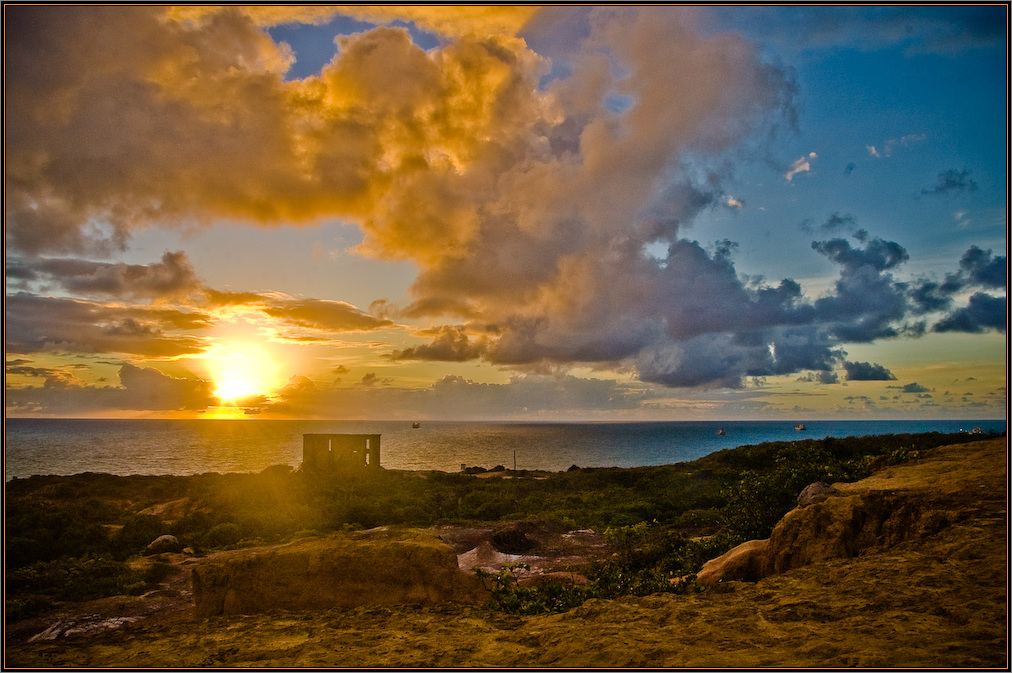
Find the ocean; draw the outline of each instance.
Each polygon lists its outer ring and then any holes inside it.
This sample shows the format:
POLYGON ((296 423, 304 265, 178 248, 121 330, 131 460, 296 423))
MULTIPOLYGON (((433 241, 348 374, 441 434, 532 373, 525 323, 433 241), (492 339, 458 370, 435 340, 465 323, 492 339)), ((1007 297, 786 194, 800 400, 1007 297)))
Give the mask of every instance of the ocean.
POLYGON ((793 423, 778 421, 557 423, 495 422, 425 422, 415 429, 410 422, 259 420, 155 420, 5 419, 4 481, 34 475, 67 475, 90 472, 124 475, 189 475, 210 472, 256 472, 275 464, 300 465, 303 433, 358 433, 381 434, 381 466, 392 469, 458 471, 463 465, 489 468, 499 465, 521 469, 564 471, 574 464, 583 467, 627 467, 668 464, 692 460, 721 449, 770 441, 919 432, 955 432, 980 427, 985 431, 1006 431, 1006 421, 810 421, 804 431, 796 431, 793 423))

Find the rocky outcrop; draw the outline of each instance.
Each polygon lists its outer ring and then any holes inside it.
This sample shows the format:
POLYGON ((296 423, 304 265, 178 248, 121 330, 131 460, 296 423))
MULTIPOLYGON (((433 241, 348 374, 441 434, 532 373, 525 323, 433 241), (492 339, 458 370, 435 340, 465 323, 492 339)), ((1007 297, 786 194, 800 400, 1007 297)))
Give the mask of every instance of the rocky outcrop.
POLYGON ((155 554, 179 552, 184 548, 176 536, 166 534, 158 537, 146 546, 145 555, 151 555, 155 554))
POLYGON ((797 499, 797 506, 804 507, 823 501, 829 497, 840 494, 837 489, 820 481, 808 485, 802 490, 797 499))
MULTIPOLYGON (((722 580, 756 581, 768 576, 829 559, 854 557, 870 549, 890 547, 909 539, 930 536, 971 514, 981 503, 966 498, 966 493, 978 490, 973 478, 964 470, 949 478, 938 466, 953 449, 946 447, 932 452, 932 460, 928 469, 920 461, 892 467, 859 482, 805 488, 806 497, 775 526, 769 539, 749 541, 706 563, 697 575, 697 582, 710 586, 722 580)), ((981 498, 994 495, 981 492, 981 498)))
POLYGON ((445 602, 477 603, 489 598, 475 574, 459 569, 454 551, 435 537, 415 532, 394 532, 378 529, 360 533, 302 540, 281 546, 228 552, 199 564, 193 571, 193 590, 196 616, 201 617, 223 614, 248 614, 279 610, 306 610, 374 605, 429 604, 445 602))

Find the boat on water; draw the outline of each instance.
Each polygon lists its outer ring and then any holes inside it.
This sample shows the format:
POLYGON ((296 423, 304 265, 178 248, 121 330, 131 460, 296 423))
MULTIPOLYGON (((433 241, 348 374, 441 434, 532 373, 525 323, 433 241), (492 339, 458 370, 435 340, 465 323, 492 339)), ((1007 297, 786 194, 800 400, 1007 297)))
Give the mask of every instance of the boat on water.
POLYGON ((418 422, 413 422, 412 424, 412 428, 415 429, 416 429, 420 428, 420 423, 418 422))
POLYGON ((795 426, 795 430, 798 431, 806 431, 806 426, 802 423, 800 423, 795 426))
POLYGON ((722 436, 726 435, 726 432, 724 428, 720 428, 716 433, 718 436, 722 436))

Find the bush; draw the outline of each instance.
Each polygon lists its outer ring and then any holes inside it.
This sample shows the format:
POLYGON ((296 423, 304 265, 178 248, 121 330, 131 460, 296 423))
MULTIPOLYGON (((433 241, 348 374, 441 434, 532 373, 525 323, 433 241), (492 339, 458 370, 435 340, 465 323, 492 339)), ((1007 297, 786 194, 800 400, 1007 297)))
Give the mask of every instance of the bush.
POLYGON ((238 524, 226 522, 217 525, 213 527, 204 535, 203 542, 204 546, 210 548, 225 548, 234 546, 241 540, 241 532, 238 524))
POLYGON ((161 535, 166 533, 168 527, 155 515, 132 515, 125 522, 123 527, 112 537, 111 546, 113 557, 119 560, 124 560, 144 550, 146 546, 161 535))
POLYGON ((139 581, 139 575, 128 568, 124 563, 104 557, 88 556, 87 557, 67 559, 65 566, 66 582, 57 596, 63 600, 82 601, 126 593, 129 587, 139 581))
POLYGON ((38 616, 54 606, 49 599, 36 596, 28 596, 23 598, 9 598, 5 600, 5 618, 6 622, 10 623, 38 616))
POLYGON ((157 558, 142 574, 143 581, 151 588, 158 586, 172 571, 172 567, 164 558, 157 558))
POLYGON ((529 615, 551 612, 561 612, 580 605, 591 595, 585 588, 577 585, 567 586, 556 580, 546 580, 538 585, 528 586, 520 586, 519 579, 521 573, 530 571, 530 565, 519 562, 504 565, 498 573, 492 573, 476 568, 476 573, 490 593, 489 608, 510 614, 529 615))
POLYGON ((617 564, 603 566, 589 585, 566 584, 554 579, 544 579, 535 584, 524 586, 519 581, 521 574, 530 570, 529 564, 516 562, 503 565, 499 573, 492 573, 476 568, 476 573, 490 593, 489 608, 511 614, 530 615, 554 612, 563 612, 580 605, 590 598, 611 598, 627 594, 642 595, 661 592, 682 594, 690 590, 702 591, 695 581, 695 575, 677 579, 656 570, 642 570, 638 572, 631 572, 617 564))

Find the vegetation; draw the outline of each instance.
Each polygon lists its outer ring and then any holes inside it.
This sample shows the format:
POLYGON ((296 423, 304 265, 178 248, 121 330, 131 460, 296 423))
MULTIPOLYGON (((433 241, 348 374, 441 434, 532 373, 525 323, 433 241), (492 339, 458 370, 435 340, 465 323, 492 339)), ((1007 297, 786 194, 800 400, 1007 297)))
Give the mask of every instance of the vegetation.
POLYGON ((7 620, 13 621, 37 614, 58 602, 143 592, 158 585, 160 571, 136 572, 128 566, 158 536, 171 533, 195 556, 215 550, 278 542, 302 535, 386 525, 484 524, 535 519, 571 529, 588 528, 604 531, 614 553, 609 560, 585 571, 591 582, 587 587, 520 586, 520 565, 485 578, 493 585, 493 600, 501 609, 518 612, 566 609, 590 597, 686 590, 689 585, 677 580, 696 572, 702 563, 744 540, 767 537, 775 523, 794 505, 797 494, 807 483, 858 480, 882 466, 916 457, 920 450, 979 439, 979 435, 928 433, 769 443, 716 452, 695 461, 666 466, 631 468, 576 468, 553 474, 515 473, 498 465, 486 475, 391 471, 316 477, 280 465, 256 474, 206 474, 189 477, 121 476, 89 473, 67 477, 43 476, 12 480, 5 485, 5 586, 7 620))

